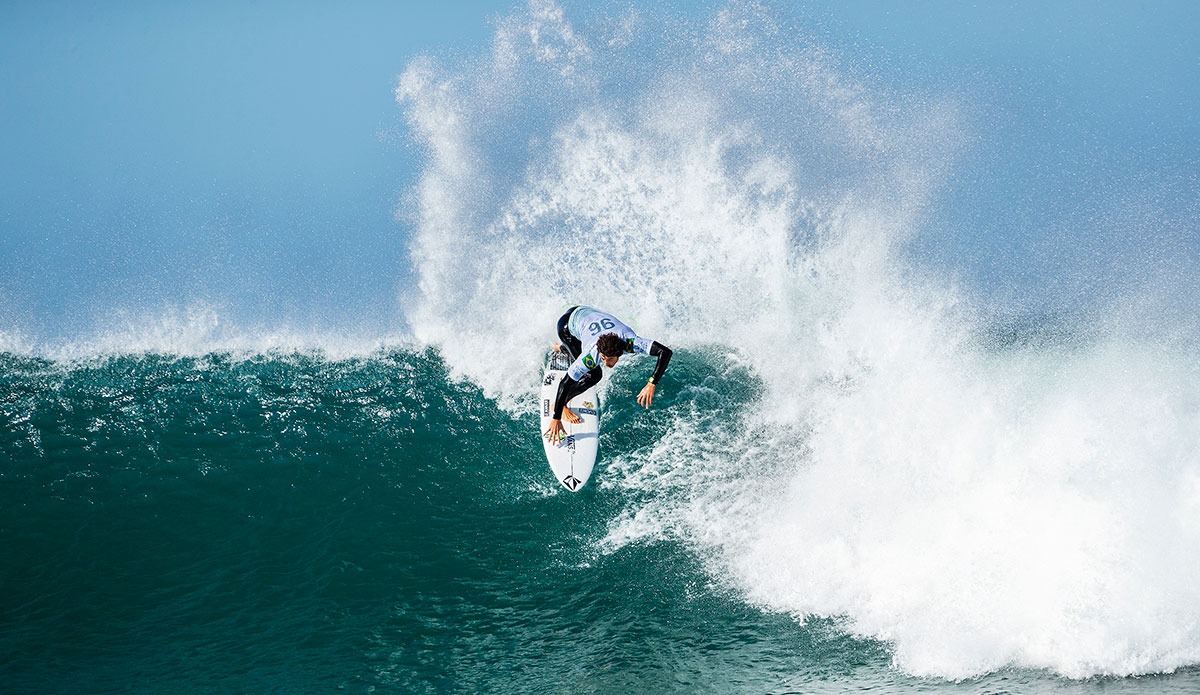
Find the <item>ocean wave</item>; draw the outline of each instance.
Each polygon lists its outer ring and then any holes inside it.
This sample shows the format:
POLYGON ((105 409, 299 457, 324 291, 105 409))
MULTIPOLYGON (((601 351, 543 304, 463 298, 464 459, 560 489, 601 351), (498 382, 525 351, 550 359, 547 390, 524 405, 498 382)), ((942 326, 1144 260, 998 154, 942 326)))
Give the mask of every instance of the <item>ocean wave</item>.
POLYGON ((503 22, 491 55, 450 69, 419 59, 402 75, 396 95, 428 157, 408 210, 417 228, 412 254, 421 282, 407 316, 418 341, 439 347, 453 373, 470 379, 506 407, 519 411, 556 316, 571 303, 597 305, 628 319, 641 334, 687 350, 716 346, 720 363, 743 367, 736 377, 760 384, 756 398, 731 410, 676 412, 670 430, 615 460, 600 482, 627 491, 628 501, 599 547, 608 552, 666 539, 693 547, 716 579, 762 609, 803 616, 840 616, 849 631, 889 642, 898 668, 919 675, 958 679, 1011 666, 1043 668, 1074 678, 1171 671, 1200 661, 1200 599, 1191 576, 1200 559, 1200 396, 1194 332, 1178 314, 1136 318, 1092 306, 1072 329, 1030 340, 996 340, 1005 323, 935 269, 913 266, 904 253, 968 133, 951 99, 883 90, 759 7, 734 4, 700 28, 677 19, 670 33, 637 24, 614 45, 605 24, 576 26, 555 4, 536 3, 503 22), (545 115, 514 135, 509 116, 538 109, 545 115), (633 64, 615 54, 650 57, 633 64))

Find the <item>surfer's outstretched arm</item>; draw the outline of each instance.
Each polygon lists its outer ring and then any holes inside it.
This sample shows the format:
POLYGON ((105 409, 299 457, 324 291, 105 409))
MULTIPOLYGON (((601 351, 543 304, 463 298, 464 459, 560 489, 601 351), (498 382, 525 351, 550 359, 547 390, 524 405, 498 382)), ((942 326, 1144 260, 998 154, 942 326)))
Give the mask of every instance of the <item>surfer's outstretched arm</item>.
POLYGON ((665 372, 673 354, 671 349, 654 340, 649 351, 649 355, 658 357, 657 363, 650 379, 650 383, 657 384, 665 372))
POLYGON ((565 375, 560 382, 555 401, 552 418, 548 430, 543 434, 552 444, 566 435, 562 422, 565 418, 569 423, 576 424, 582 422, 581 418, 565 405, 578 394, 582 393, 599 381, 601 375, 599 367, 586 373, 581 381, 577 381, 569 375, 565 375))
POLYGON ((563 417, 567 402, 577 393, 583 391, 579 388, 579 382, 567 375, 565 375, 560 381, 554 405, 553 416, 553 421, 560 421, 563 417))
POLYGON ((672 350, 654 340, 648 354, 658 358, 655 368, 650 378, 637 397, 637 402, 645 408, 650 408, 658 381, 660 380, 668 365, 672 355, 672 350))
POLYGON ((565 419, 570 423, 578 423, 582 421, 578 415, 565 406, 573 398, 584 392, 599 382, 602 376, 602 371, 598 366, 586 372, 578 382, 568 374, 564 376, 560 382, 555 401, 553 413, 553 419, 565 419))

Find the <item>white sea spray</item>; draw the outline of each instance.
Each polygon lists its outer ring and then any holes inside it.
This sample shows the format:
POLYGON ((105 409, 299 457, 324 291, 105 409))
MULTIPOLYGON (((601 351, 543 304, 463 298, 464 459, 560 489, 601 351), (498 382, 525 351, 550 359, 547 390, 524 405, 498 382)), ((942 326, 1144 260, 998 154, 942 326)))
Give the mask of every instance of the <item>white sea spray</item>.
POLYGON ((1072 339, 999 347, 981 339, 993 319, 937 271, 908 265, 899 250, 913 235, 965 136, 953 103, 930 95, 896 95, 841 65, 829 52, 756 6, 731 5, 704 28, 678 23, 671 32, 645 30, 652 22, 621 21, 622 40, 615 43, 604 20, 578 26, 555 4, 538 2, 502 21, 488 58, 451 69, 416 60, 400 78, 397 96, 428 159, 407 215, 418 227, 412 251, 421 286, 408 317, 419 340, 438 346, 454 370, 515 411, 523 409, 554 320, 568 305, 587 302, 633 320, 638 331, 678 348, 719 345, 764 381, 762 397, 733 423, 681 416, 670 433, 606 470, 607 484, 629 492, 630 505, 610 526, 603 548, 671 539, 691 545, 717 578, 766 610, 845 618, 849 630, 891 642, 898 668, 917 675, 961 678, 1011 665, 1045 668, 1070 677, 1172 671, 1200 660, 1200 369, 1194 342, 1139 330, 1113 317, 1072 339), (530 113, 543 116, 514 126, 510 117, 530 113))

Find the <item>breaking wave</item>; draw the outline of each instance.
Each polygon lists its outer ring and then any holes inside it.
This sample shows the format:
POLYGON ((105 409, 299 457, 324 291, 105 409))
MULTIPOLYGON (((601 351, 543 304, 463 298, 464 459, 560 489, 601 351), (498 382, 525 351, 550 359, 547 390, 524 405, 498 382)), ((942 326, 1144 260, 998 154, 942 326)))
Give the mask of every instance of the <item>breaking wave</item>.
POLYGON ((569 304, 588 303, 629 319, 640 333, 702 358, 711 371, 668 374, 662 400, 671 424, 666 434, 607 464, 600 483, 626 492, 626 507, 609 525, 599 550, 615 554, 634 544, 677 541, 694 550, 713 577, 765 611, 839 618, 849 632, 888 642, 898 667, 915 675, 961 678, 1010 666, 1048 669, 1071 678, 1165 672, 1200 662, 1200 412, 1200 367, 1193 329, 1166 315, 1129 329, 1118 307, 1094 307, 1073 318, 1011 319, 989 314, 943 270, 907 260, 905 245, 916 236, 970 130, 953 99, 891 91, 850 66, 801 30, 758 6, 733 4, 704 24, 643 13, 570 17, 562 6, 539 1, 499 22, 489 53, 458 65, 416 59, 398 79, 397 98, 426 154, 421 178, 400 210, 416 227, 412 253, 420 288, 404 301, 416 340, 439 347, 454 375, 471 379, 511 411, 527 410, 554 320, 569 304), (755 393, 749 405, 703 399, 709 382, 743 382, 755 393))

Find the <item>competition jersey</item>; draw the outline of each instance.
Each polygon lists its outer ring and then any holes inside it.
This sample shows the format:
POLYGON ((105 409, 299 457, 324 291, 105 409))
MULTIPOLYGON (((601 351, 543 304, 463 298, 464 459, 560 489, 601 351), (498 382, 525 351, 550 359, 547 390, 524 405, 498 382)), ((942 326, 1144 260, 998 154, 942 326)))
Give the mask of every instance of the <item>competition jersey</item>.
POLYGON ((596 343, 601 334, 614 333, 626 343, 625 353, 648 354, 653 341, 638 336, 633 330, 610 314, 585 306, 580 306, 573 312, 568 321, 568 331, 580 340, 583 352, 568 368, 567 373, 569 377, 577 381, 581 380, 587 372, 601 364, 596 343))

